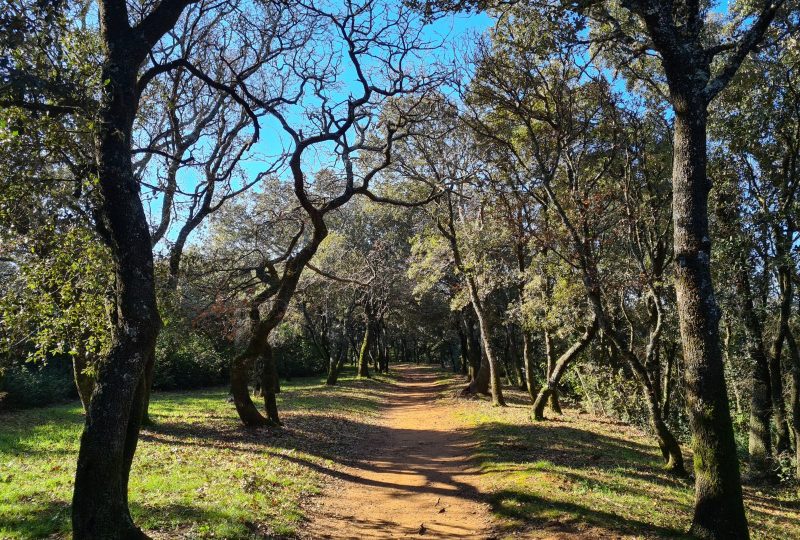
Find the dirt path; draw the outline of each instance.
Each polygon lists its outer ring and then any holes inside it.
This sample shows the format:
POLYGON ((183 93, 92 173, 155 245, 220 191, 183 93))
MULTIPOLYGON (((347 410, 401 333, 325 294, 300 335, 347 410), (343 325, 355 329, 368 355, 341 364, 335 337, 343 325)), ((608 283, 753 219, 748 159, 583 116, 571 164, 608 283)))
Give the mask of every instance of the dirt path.
POLYGON ((491 538, 491 522, 487 505, 479 501, 479 491, 476 487, 479 471, 470 464, 469 457, 474 450, 474 442, 467 433, 457 430, 446 404, 435 399, 442 388, 434 371, 415 366, 396 366, 394 371, 398 376, 397 384, 387 394, 387 410, 379 425, 369 431, 360 457, 332 474, 337 478, 311 512, 314 517, 306 532, 309 538, 344 539, 383 538, 491 538))

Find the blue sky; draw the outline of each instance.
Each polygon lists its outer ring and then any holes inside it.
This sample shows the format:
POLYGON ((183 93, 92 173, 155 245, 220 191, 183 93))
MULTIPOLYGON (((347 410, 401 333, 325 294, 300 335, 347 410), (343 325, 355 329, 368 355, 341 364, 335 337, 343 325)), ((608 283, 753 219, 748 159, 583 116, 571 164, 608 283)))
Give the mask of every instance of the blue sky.
MULTIPOLYGON (((423 37, 432 42, 440 42, 444 45, 430 56, 430 62, 438 61, 462 60, 454 57, 455 54, 464 54, 466 43, 474 42, 474 36, 483 32, 492 26, 492 19, 484 13, 475 14, 456 14, 441 18, 425 27, 423 37)), ((247 177, 252 178, 265 169, 264 157, 275 155, 277 150, 286 146, 287 137, 275 119, 264 117, 260 123, 260 139, 251 151, 252 157, 242 161, 242 167, 247 177)), ((307 174, 312 174, 327 161, 323 150, 315 160, 313 151, 308 153, 310 158, 304 163, 307 174)), ((145 201, 146 208, 151 217, 151 222, 157 222, 161 211, 161 196, 157 195, 153 199, 145 201)), ((183 170, 179 182, 187 189, 192 187, 196 173, 191 170, 183 170)), ((293 124, 302 125, 302 106, 286 114, 288 121, 293 124)), ((180 223, 174 223, 165 238, 169 241, 173 241, 181 224, 180 208, 177 216, 180 223)), ((342 92, 342 98, 346 97, 347 83, 345 82, 342 92)), ((346 70, 342 77, 347 77, 346 70)))

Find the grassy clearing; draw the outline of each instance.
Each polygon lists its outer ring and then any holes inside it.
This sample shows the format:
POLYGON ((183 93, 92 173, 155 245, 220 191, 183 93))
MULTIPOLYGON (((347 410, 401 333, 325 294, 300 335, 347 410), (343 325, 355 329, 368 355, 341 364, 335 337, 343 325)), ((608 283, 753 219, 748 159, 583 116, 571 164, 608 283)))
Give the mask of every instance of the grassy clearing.
MULTIPOLYGON (((484 473, 483 479, 502 537, 547 538, 684 538, 691 518, 693 487, 691 483, 674 478, 662 471, 660 454, 653 439, 632 426, 567 409, 561 418, 533 424, 530 419, 530 408, 524 394, 508 391, 511 407, 494 409, 488 402, 460 401, 455 413, 479 438, 478 460, 484 473)), ((752 537, 756 539, 777 539, 800 538, 800 505, 796 488, 746 488, 746 502, 752 537)))
MULTIPOLYGON (((346 372, 335 389, 326 387, 322 378, 297 379, 285 384, 279 400, 286 428, 281 430, 248 430, 241 427, 225 389, 155 394, 150 410, 155 424, 142 432, 133 468, 130 489, 131 510, 136 522, 156 538, 277 538, 294 536, 304 519, 303 505, 306 499, 320 490, 321 477, 313 465, 329 465, 339 456, 346 455, 369 427, 368 421, 378 415, 383 390, 392 383, 387 379, 356 380, 346 372)), ((0 539, 59 538, 68 536, 70 528, 69 504, 83 415, 78 403, 0 414, 0 539)))

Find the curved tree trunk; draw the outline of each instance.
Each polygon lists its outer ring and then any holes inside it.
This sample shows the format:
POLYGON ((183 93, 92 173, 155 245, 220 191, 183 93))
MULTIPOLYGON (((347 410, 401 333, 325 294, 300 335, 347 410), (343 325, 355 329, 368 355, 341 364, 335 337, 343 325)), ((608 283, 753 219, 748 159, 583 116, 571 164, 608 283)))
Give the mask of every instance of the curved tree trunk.
POLYGON ((498 406, 506 406, 505 401, 503 397, 502 392, 499 369, 499 362, 494 352, 491 342, 491 335, 490 330, 482 304, 478 296, 477 285, 472 276, 468 276, 467 279, 472 299, 472 304, 477 317, 480 330, 480 334, 484 353, 488 365, 489 379, 489 388, 491 393, 493 405, 498 406))
POLYGON ((281 322, 286 314, 305 265, 311 260, 320 244, 329 233, 322 216, 313 216, 314 228, 312 237, 304 247, 286 260, 281 277, 253 299, 250 308, 251 333, 245 350, 233 360, 231 367, 231 391, 238 414, 245 425, 253 427, 278 424, 271 418, 277 418, 277 406, 273 399, 268 398, 267 388, 277 388, 277 376, 272 366, 272 356, 269 342, 270 334, 281 322), (262 367, 261 380, 267 407, 268 417, 263 417, 253 403, 248 390, 248 381, 250 372, 255 361, 260 356, 268 367, 262 367), (271 299, 270 308, 262 319, 260 312, 261 304, 271 299))
MULTIPOLYGON (((95 147, 100 196, 99 210, 101 232, 111 249, 116 280, 116 317, 109 354, 99 364, 95 386, 87 412, 79 450, 72 503, 73 537, 78 540, 103 538, 111 540, 146 537, 134 524, 128 508, 127 490, 130 467, 137 445, 142 409, 144 367, 152 353, 161 324, 156 302, 153 258, 148 224, 139 196, 139 186, 131 167, 131 133, 137 105, 136 81, 139 63, 144 60, 146 46, 129 27, 126 13, 109 15, 109 6, 100 3, 101 31, 106 57, 102 70, 103 90, 99 108, 95 147)), ((162 14, 164 25, 178 18, 180 10, 173 14, 162 14)))
POLYGON ((660 397, 657 392, 651 389, 646 395, 651 426, 656 437, 665 462, 665 469, 669 472, 678 476, 688 477, 679 443, 667 426, 662 415, 660 397))
POLYGON ((533 409, 533 420, 544 420, 544 410, 547 403, 557 388, 561 378, 570 364, 586 347, 596 335, 598 328, 598 322, 595 317, 589 326, 586 330, 572 346, 560 356, 554 364, 553 369, 548 378, 547 383, 539 392, 534 402, 533 409))
POLYGON ((369 366, 369 354, 374 338, 374 331, 372 322, 368 320, 366 324, 365 332, 359 352, 357 368, 357 376, 361 378, 366 378, 370 377, 369 366))
POLYGON ((249 347, 246 351, 236 357, 232 360, 230 372, 230 388, 232 397, 238 414, 245 426, 252 427, 264 426, 269 424, 268 420, 262 415, 252 400, 249 389, 249 383, 250 375, 257 357, 257 353, 249 347))

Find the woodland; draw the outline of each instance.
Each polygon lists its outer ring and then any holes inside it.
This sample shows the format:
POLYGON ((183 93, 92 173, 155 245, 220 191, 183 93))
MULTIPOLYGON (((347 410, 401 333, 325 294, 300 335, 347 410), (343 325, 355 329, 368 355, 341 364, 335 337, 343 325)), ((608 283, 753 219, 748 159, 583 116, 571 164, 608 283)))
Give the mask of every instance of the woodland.
POLYGON ((3 0, 0 20, 0 538, 142 539, 147 538, 695 538, 721 540, 800 537, 800 233, 800 3, 791 0, 3 0))

